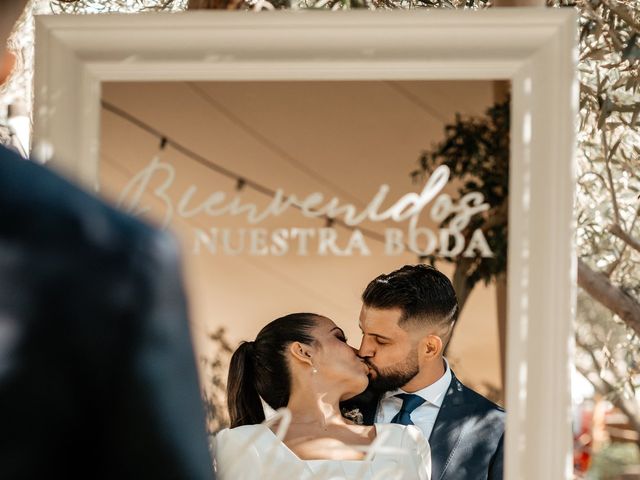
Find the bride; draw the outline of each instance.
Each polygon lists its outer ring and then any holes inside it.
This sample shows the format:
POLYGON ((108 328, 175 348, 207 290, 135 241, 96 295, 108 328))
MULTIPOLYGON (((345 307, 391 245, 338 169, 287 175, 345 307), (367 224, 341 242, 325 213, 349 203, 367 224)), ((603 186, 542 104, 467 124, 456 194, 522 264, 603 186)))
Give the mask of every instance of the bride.
POLYGON ((308 313, 295 313, 274 320, 261 330, 254 341, 242 343, 231 358, 227 391, 231 428, 220 431, 216 436, 214 443, 217 478, 224 480, 267 479, 366 479, 429 480, 431 467, 430 450, 427 442, 417 427, 392 424, 360 425, 344 418, 340 411, 339 403, 364 391, 368 383, 368 368, 347 343, 344 333, 333 321, 322 316, 308 313), (274 410, 279 410, 278 415, 266 422, 262 399, 274 410))

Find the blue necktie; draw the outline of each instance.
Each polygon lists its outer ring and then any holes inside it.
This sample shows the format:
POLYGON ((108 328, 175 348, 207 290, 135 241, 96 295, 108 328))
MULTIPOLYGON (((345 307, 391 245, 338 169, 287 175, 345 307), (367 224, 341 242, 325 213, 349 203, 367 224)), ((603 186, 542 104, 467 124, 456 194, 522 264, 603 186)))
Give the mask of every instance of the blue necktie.
POLYGON ((399 412, 392 418, 390 423, 395 423, 405 425, 414 425, 414 424, 410 416, 412 412, 426 401, 425 399, 417 395, 413 394, 402 393, 395 396, 403 400, 402 406, 399 412))

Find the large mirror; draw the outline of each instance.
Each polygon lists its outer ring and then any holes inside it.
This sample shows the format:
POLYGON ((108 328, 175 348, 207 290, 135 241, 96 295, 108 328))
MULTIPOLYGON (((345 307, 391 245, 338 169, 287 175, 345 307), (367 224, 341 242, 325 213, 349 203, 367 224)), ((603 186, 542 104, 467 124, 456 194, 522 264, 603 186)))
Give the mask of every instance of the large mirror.
MULTIPOLYGON (((37 33, 49 37, 36 55, 36 141, 54 148, 54 165, 128 210, 172 229, 181 238, 196 348, 208 400, 216 406, 224 377, 225 351, 254 336, 261 325, 286 312, 312 310, 333 318, 357 347, 360 338, 357 323, 361 291, 373 277, 406 264, 433 262, 454 281, 464 306, 447 354, 453 368, 466 384, 507 407, 505 479, 570 478, 570 350, 575 281, 572 239, 574 73, 572 12, 513 9, 508 12, 354 12, 335 14, 249 16, 211 12, 178 16, 75 18, 40 18, 37 33), (506 161, 487 164, 487 149, 506 161)), ((224 417, 211 418, 216 429, 224 417)))
MULTIPOLYGON (((290 312, 309 311, 327 315, 343 328, 355 348, 361 340, 358 325, 362 289, 376 276, 416 262, 430 262, 456 281, 462 312, 446 357, 462 382, 494 400, 504 404, 500 334, 506 312, 506 296, 497 294, 506 275, 506 254, 508 167, 508 104, 494 109, 496 84, 491 81, 378 81, 270 82, 111 82, 103 85, 100 147, 99 180, 101 194, 131 212, 169 228, 181 236, 196 343, 206 366, 220 359, 213 372, 203 369, 203 383, 208 389, 220 386, 211 376, 224 380, 227 365, 223 345, 236 346, 240 340, 252 339, 267 322, 290 312)), ((224 409, 218 407, 214 425, 224 423, 224 409)))

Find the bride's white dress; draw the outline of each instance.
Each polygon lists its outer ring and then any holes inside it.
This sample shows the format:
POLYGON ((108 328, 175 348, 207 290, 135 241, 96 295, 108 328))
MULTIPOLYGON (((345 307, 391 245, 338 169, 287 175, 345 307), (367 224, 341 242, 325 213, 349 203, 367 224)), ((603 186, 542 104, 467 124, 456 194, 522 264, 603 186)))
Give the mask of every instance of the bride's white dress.
POLYGON ((393 424, 376 424, 376 438, 364 460, 301 460, 266 426, 261 424, 243 426, 232 429, 224 429, 215 436, 214 451, 217 478, 221 480, 274 480, 278 479, 295 480, 429 480, 431 469, 430 447, 418 427, 393 424))

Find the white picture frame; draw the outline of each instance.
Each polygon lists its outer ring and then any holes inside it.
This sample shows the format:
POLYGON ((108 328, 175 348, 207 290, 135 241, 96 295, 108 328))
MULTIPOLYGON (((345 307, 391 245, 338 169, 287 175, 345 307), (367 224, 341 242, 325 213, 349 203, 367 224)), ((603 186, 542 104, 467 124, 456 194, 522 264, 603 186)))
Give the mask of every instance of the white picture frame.
POLYGON ((507 335, 505 480, 572 479, 571 400, 572 347, 576 289, 576 271, 573 204, 575 183, 574 148, 578 93, 576 75, 577 49, 577 16, 571 9, 498 8, 482 11, 421 10, 407 11, 283 11, 262 13, 201 11, 173 14, 60 16, 41 16, 36 19, 34 145, 51 145, 54 153, 51 164, 90 188, 98 188, 99 132, 101 84, 107 81, 307 80, 456 80, 484 79, 509 80, 512 86, 507 335))

